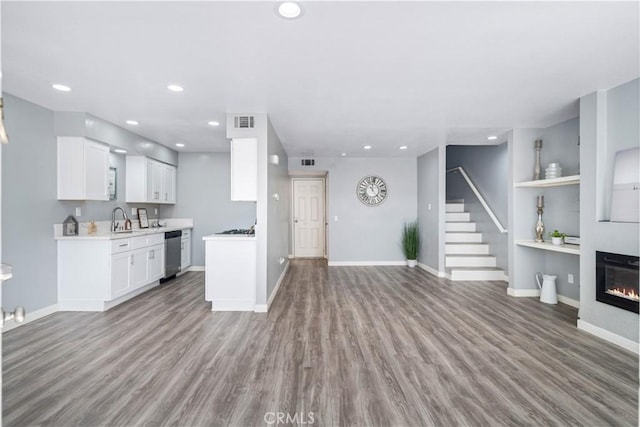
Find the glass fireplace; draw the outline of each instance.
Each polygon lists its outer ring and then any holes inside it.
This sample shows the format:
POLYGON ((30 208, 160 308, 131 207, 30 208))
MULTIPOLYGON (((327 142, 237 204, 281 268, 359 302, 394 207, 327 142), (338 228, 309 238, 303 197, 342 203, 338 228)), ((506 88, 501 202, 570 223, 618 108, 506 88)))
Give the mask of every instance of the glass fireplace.
POLYGON ((639 312, 639 269, 640 263, 638 257, 596 251, 596 300, 608 304, 630 311, 637 313, 639 312))

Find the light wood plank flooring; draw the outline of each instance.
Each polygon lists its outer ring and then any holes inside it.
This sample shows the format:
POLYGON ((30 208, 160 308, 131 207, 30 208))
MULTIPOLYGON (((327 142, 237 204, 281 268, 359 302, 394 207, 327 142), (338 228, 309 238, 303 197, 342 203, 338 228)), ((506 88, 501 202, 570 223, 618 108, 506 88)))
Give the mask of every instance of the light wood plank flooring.
POLYGON ((549 306, 532 299, 507 297, 504 283, 454 282, 435 278, 422 270, 403 267, 327 267, 322 261, 294 261, 269 313, 212 313, 204 298, 203 273, 188 273, 105 313, 57 313, 4 334, 4 425, 94 426, 171 425, 181 426, 264 425, 282 412, 314 425, 351 426, 457 426, 539 425, 632 426, 638 423, 638 356, 575 329, 577 311, 565 305, 549 306))

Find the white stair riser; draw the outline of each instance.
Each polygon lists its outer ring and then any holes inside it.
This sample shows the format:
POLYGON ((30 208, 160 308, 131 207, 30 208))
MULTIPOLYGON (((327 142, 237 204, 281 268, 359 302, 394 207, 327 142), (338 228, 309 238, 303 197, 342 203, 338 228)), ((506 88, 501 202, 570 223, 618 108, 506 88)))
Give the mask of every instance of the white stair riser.
POLYGON ((446 206, 446 212, 464 212, 464 204, 462 203, 447 203, 446 206))
POLYGON ((460 232, 476 232, 476 222, 446 222, 445 225, 445 231, 460 232))
POLYGON ((478 254, 489 254, 489 244, 472 244, 468 245, 460 244, 445 244, 445 255, 454 254, 467 254, 471 255, 478 254))
POLYGON ((463 256, 446 256, 446 260, 445 267, 496 267, 496 257, 492 256, 463 256))
POLYGON ((445 233, 445 243, 482 243, 482 233, 445 233))
POLYGON ((451 269, 451 280, 454 281, 484 280, 505 280, 505 276, 502 270, 485 271, 479 270, 480 271, 464 270, 459 270, 451 269))
POLYGON ((448 212, 446 213, 445 214, 445 221, 469 221, 470 219, 470 214, 467 212, 448 212))

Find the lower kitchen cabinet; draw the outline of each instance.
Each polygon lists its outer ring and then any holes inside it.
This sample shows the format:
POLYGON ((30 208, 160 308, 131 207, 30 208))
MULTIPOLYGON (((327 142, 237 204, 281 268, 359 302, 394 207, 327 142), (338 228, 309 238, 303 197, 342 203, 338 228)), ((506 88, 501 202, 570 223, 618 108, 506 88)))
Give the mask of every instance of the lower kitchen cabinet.
POLYGON ((60 311, 104 311, 157 285, 164 274, 164 232, 150 235, 111 240, 99 239, 58 240, 58 305, 60 311))
POLYGON ((182 230, 181 251, 181 271, 184 272, 191 264, 191 230, 182 230))

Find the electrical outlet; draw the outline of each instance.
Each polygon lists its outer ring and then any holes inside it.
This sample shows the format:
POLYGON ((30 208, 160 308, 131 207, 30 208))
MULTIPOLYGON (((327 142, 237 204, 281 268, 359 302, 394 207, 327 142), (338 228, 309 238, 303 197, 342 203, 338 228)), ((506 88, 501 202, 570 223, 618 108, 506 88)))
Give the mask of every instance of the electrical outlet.
POLYGON ((569 284, 573 284, 574 282, 574 278, 573 274, 568 274, 568 282, 569 284))
POLYGON ((338 220, 338 216, 336 216, 338 215, 334 216, 334 222, 337 222, 338 220))
POLYGON ((135 208, 131 208, 131 215, 135 216, 137 213, 137 209, 135 208))
POLYGON ((429 203, 427 208, 429 212, 430 210, 431 212, 432 207, 433 206, 429 203))
POLYGON ((80 217, 82 213, 81 207, 76 207, 75 210, 75 216, 80 217))
POLYGON ((157 215, 158 215, 158 209, 156 208, 154 208, 154 214, 157 215))

